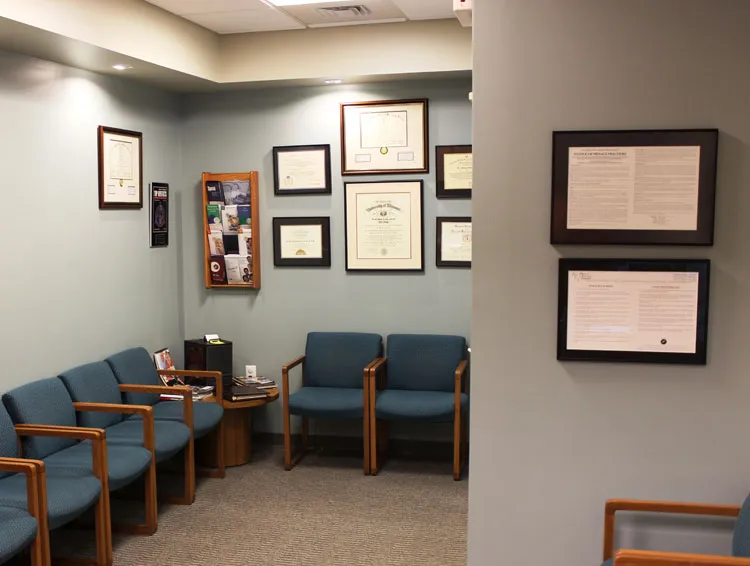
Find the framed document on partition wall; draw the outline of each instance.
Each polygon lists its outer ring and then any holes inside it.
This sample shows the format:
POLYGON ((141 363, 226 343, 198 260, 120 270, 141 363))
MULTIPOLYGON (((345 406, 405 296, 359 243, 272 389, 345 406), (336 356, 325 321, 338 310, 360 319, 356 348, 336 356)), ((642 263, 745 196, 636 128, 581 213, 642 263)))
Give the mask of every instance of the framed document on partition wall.
POLYGON ((331 266, 330 245, 330 217, 275 217, 273 221, 274 265, 278 267, 327 267, 331 266))
POLYGON ((708 313, 710 260, 561 259, 559 265, 558 330, 557 359, 573 361, 666 362, 705 365, 707 354, 708 313))
POLYGON ((99 126, 98 133, 99 209, 112 208, 142 208, 143 204, 142 159, 142 133, 138 132, 107 127, 99 126))
POLYGON ((424 271, 423 234, 423 181, 409 181, 345 183, 345 194, 346 271, 424 271))
POLYGON ((473 168, 472 145, 459 145, 455 146, 436 146, 436 198, 471 198, 472 192, 473 168))
POLYGON ((436 267, 471 267, 472 247, 472 226, 471 217, 438 217, 436 235, 436 267))
POLYGON ((273 147, 274 178, 274 194, 279 195, 318 194, 331 194, 331 179, 330 144, 323 145, 289 146, 273 147))
POLYGON ((341 104, 342 175, 384 174, 401 173, 428 173, 428 99, 409 100, 345 103, 341 104))
POLYGON ((577 131, 561 131, 553 133, 553 160, 551 244, 713 245, 715 191, 717 168, 718 129, 697 130, 577 131))

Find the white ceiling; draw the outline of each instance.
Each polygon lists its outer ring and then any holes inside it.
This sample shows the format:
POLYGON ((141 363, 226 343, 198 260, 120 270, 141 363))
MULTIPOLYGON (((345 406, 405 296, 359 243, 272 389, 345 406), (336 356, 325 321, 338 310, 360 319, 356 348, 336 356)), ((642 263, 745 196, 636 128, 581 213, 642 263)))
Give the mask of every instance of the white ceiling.
POLYGON ((378 23, 378 21, 444 19, 453 18, 453 0, 379 0, 321 1, 315 5, 295 6, 278 8, 262 0, 145 0, 148 2, 220 34, 302 29, 328 24, 349 25, 356 23, 378 23), (338 18, 334 20, 322 17, 317 12, 317 8, 348 5, 363 5, 371 10, 371 14, 365 19, 338 18))

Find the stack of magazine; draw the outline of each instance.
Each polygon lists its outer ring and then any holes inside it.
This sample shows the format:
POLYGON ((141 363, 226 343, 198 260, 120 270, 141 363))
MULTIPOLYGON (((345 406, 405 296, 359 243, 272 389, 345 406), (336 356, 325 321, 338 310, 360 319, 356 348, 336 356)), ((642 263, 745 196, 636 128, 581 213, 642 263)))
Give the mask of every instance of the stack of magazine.
MULTIPOLYGON (((200 401, 214 394, 214 386, 198 386, 186 384, 182 377, 169 375, 159 375, 163 384, 167 386, 189 386, 193 394, 193 401, 200 401)), ((158 370, 176 370, 168 348, 165 348, 154 353, 154 358, 155 364, 158 370)), ((173 394, 169 394, 165 393, 160 395, 160 400, 183 400, 183 396, 181 393, 173 394)))
POLYGON ((239 376, 233 378, 233 384, 230 392, 227 392, 226 399, 233 401, 244 401, 267 398, 270 390, 276 388, 276 384, 273 380, 262 377, 255 377, 239 376))

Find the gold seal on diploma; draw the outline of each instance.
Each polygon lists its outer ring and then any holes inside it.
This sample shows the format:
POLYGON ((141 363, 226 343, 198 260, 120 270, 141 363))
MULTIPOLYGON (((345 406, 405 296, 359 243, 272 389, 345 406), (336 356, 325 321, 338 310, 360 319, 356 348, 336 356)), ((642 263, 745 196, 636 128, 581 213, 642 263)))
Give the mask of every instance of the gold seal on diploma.
POLYGON ((120 179, 119 183, 121 188, 124 184, 124 180, 122 179, 120 179))
POLYGON ((387 147, 382 147, 380 148, 380 152, 383 156, 384 155, 388 154, 389 150, 387 147))

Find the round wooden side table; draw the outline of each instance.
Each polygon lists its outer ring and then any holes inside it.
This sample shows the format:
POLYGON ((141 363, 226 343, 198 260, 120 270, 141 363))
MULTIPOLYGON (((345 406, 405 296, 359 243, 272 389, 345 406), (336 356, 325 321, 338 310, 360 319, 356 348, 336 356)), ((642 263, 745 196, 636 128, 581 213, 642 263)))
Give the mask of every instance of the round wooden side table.
MULTIPOLYGON (((252 452, 252 426, 251 409, 269 404, 279 398, 279 388, 267 389, 268 396, 264 398, 245 401, 236 401, 222 400, 221 404, 224 409, 223 421, 224 427, 224 433, 223 437, 226 466, 238 466, 246 464, 251 460, 252 452)), ((202 456, 201 460, 211 466, 215 466, 215 435, 211 434, 200 451, 202 456)))

